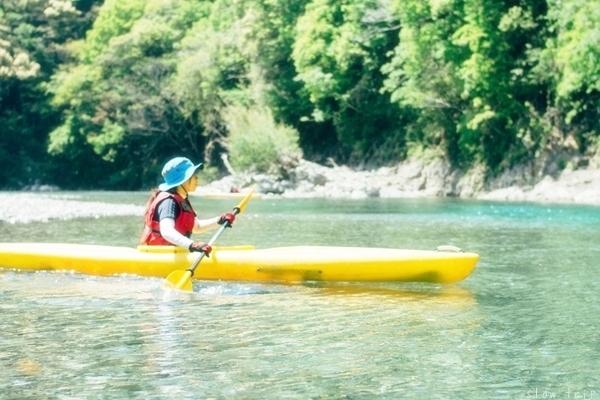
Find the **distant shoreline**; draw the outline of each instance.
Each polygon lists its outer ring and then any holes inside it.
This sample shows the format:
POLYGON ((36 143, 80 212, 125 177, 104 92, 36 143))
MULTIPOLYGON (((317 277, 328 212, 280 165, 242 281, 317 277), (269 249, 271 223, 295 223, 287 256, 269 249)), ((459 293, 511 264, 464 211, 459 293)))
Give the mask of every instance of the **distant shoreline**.
MULTIPOLYGON (((428 198, 451 197, 502 202, 525 202, 547 204, 571 204, 600 206, 600 169, 588 167, 583 169, 561 171, 557 178, 546 176, 533 186, 512 185, 491 190, 475 191, 467 185, 469 177, 452 181, 452 175, 444 175, 444 170, 433 164, 418 167, 414 163, 395 168, 383 168, 373 171, 354 171, 345 167, 328 168, 304 161, 295 172, 298 179, 294 187, 289 187, 278 194, 267 191, 279 182, 267 176, 237 177, 229 176, 199 188, 195 194, 200 195, 208 193, 228 193, 233 185, 239 185, 242 190, 253 182, 257 184, 257 192, 264 198, 346 198, 351 199, 378 198, 428 198), (458 194, 450 191, 459 190, 458 194)), ((42 192, 36 191, 0 192, 0 223, 10 224, 81 218, 97 218, 106 216, 125 215, 143 216, 144 207, 139 205, 80 201, 59 191, 42 192)))
POLYGON ((525 183, 534 180, 521 170, 516 169, 501 176, 485 185, 482 171, 471 171, 465 175, 451 169, 447 162, 438 159, 431 162, 413 161, 402 163, 395 167, 384 167, 370 171, 356 171, 344 166, 327 167, 303 160, 289 172, 291 182, 276 176, 260 175, 231 175, 198 188, 197 194, 212 193, 228 193, 234 186, 242 191, 253 184, 257 184, 257 192, 269 197, 298 198, 428 198, 449 197, 467 199, 514 202, 600 205, 600 169, 590 166, 576 170, 565 169, 555 176, 545 175, 534 184, 525 183))

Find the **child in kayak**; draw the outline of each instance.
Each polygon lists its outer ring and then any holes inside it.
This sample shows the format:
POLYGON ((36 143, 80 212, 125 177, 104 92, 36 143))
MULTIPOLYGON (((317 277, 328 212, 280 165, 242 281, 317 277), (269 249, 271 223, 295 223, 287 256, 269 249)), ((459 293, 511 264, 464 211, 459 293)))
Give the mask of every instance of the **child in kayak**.
POLYGON ((165 164, 161 174, 165 181, 153 193, 147 204, 145 216, 145 224, 140 244, 151 245, 174 245, 189 249, 191 251, 204 252, 208 257, 212 249, 211 246, 204 242, 194 241, 190 238, 192 233, 200 233, 214 229, 228 221, 230 227, 236 218, 233 213, 227 213, 214 218, 201 220, 197 218, 188 197, 188 193, 196 190, 198 178, 196 172, 203 169, 203 164, 194 165, 190 160, 184 157, 176 157, 165 164))

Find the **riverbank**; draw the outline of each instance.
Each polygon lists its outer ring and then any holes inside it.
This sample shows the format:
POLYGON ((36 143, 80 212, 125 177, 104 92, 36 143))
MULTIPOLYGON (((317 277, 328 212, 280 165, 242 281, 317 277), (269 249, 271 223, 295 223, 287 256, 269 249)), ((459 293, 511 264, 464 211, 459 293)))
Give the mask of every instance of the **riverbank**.
POLYGON ((401 163, 394 167, 385 167, 370 171, 357 171, 344 166, 333 165, 329 167, 303 160, 280 175, 231 175, 197 189, 197 194, 220 193, 230 192, 234 188, 243 191, 253 184, 257 185, 257 191, 265 196, 289 198, 367 198, 371 197, 400 198, 452 197, 481 200, 600 205, 600 168, 595 160, 588 161, 585 166, 579 166, 575 163, 570 163, 560 171, 556 168, 546 168, 544 173, 532 173, 533 169, 522 166, 516 167, 491 180, 486 181, 483 170, 475 168, 465 173, 451 168, 450 164, 442 159, 433 159, 428 161, 414 160, 401 163))
MULTIPOLYGON (((600 170, 595 162, 580 168, 566 168, 554 175, 548 173, 535 180, 521 169, 514 169, 485 184, 483 171, 472 170, 464 174, 450 168, 448 164, 438 159, 430 162, 412 161, 370 171, 356 171, 344 166, 333 165, 329 167, 302 160, 287 171, 285 177, 273 175, 231 175, 198 188, 196 195, 227 193, 237 187, 242 193, 254 184, 258 185, 256 191, 264 198, 340 198, 357 199, 374 197, 389 198, 414 198, 453 197, 477 200, 600 205, 600 170)), ((0 192, 0 223, 11 223, 45 222, 55 219, 94 218, 119 215, 143 215, 144 207, 140 205, 82 201, 76 196, 53 191, 49 192, 0 192)))

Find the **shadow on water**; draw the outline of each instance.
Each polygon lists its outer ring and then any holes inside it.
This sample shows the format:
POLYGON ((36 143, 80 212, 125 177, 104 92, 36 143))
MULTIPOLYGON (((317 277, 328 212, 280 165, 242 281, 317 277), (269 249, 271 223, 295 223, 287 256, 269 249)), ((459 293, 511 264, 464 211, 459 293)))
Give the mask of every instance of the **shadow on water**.
POLYGON ((375 295, 388 297, 408 301, 414 301, 431 299, 468 300, 475 301, 473 294, 469 289, 456 284, 450 285, 420 284, 422 283, 403 283, 399 284, 387 283, 376 284, 348 283, 341 282, 337 283, 310 282, 302 284, 304 287, 318 290, 320 295, 344 295, 369 296, 375 295))

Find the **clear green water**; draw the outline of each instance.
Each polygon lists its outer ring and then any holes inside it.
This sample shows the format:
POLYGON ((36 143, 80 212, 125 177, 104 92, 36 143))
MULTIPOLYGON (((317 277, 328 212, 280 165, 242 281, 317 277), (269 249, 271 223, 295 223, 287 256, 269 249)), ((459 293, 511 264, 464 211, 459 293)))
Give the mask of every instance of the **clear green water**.
MULTIPOLYGON (((429 249, 446 243, 479 253, 482 259, 472 276, 456 285, 408 284, 336 284, 276 285, 235 282, 196 282, 193 293, 163 292, 162 280, 131 276, 99 277, 59 273, 26 273, 0 269, 0 399, 126 399, 201 398, 238 399, 403 398, 468 399, 536 398, 577 398, 600 398, 600 360, 599 323, 600 207, 512 204, 450 200, 285 200, 253 199, 232 229, 221 235, 218 245, 252 244, 259 248, 287 245, 335 245, 429 249)), ((113 217, 33 224, 0 225, 0 241, 96 243, 135 246, 141 227, 141 217, 113 217)), ((145 204, 146 193, 80 193, 83 200, 145 204)), ((193 199, 198 213, 208 217, 231 209, 238 201, 198 199, 193 199)))

